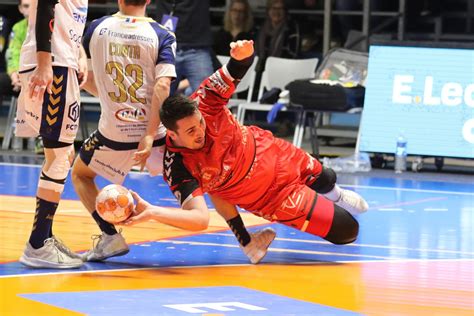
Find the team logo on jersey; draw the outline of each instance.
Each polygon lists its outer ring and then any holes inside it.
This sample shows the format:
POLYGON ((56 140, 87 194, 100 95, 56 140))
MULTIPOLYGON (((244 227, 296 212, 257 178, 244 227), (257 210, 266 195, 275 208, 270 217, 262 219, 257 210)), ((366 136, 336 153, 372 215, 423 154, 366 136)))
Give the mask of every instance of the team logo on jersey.
POLYGON ((73 19, 77 22, 81 24, 85 24, 87 20, 87 10, 83 15, 82 12, 73 12, 73 19))
POLYGON ((76 102, 74 102, 74 103, 70 105, 68 113, 68 117, 74 122, 76 122, 79 118, 79 104, 76 102))
POLYGON ((163 161, 164 163, 164 177, 167 182, 169 186, 172 186, 173 181, 171 173, 172 172, 171 165, 173 164, 175 156, 175 153, 168 151, 166 151, 165 156, 163 161))
POLYGON ((115 114, 115 117, 119 120, 125 122, 141 122, 145 121, 146 117, 146 111, 143 109, 120 109, 122 110, 118 110, 115 114))

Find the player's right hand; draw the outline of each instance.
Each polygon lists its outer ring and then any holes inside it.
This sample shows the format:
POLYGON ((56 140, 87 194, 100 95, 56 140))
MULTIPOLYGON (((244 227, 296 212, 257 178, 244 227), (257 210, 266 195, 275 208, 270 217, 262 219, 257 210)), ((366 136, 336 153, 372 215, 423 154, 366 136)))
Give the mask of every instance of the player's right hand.
POLYGON ((241 40, 234 42, 230 43, 230 56, 236 60, 242 60, 251 56, 254 54, 254 44, 253 40, 241 40))
POLYGON ((50 94, 52 93, 51 89, 52 87, 53 75, 53 71, 51 67, 42 67, 38 66, 33 72, 29 80, 29 97, 34 100, 37 99, 42 102, 45 91, 46 91, 50 94))

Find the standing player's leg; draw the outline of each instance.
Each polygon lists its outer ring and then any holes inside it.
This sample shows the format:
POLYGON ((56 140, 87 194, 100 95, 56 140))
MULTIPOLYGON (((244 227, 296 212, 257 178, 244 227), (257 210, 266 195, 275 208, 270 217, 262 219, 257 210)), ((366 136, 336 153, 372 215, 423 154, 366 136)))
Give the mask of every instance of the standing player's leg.
MULTIPOLYGON (((75 190, 83 204, 89 212, 99 227, 102 233, 99 235, 94 235, 92 239, 99 239, 94 244, 93 248, 82 256, 84 261, 100 261, 111 257, 124 255, 129 252, 129 248, 121 233, 117 231, 114 225, 109 223, 100 217, 95 207, 95 203, 99 190, 95 182, 95 177, 99 174, 112 181, 122 183, 123 177, 116 179, 110 179, 104 171, 93 164, 91 166, 91 160, 94 158, 102 162, 101 166, 112 166, 114 162, 108 160, 101 155, 101 148, 106 147, 97 138, 97 132, 95 132, 85 141, 80 150, 80 154, 75 160, 72 172, 72 179, 75 190)), ((109 150, 109 154, 113 151, 109 150)))
POLYGON ((78 90, 77 80, 68 80, 73 71, 63 67, 53 67, 53 94, 44 94, 42 104, 37 104, 42 101, 32 99, 27 96, 28 91, 27 84, 28 80, 27 76, 22 77, 21 103, 18 108, 17 117, 21 118, 21 123, 17 125, 16 134, 23 137, 30 136, 35 136, 39 133, 43 137, 45 148, 45 158, 38 183, 35 218, 32 231, 30 237, 20 261, 27 266, 49 268, 77 268, 83 264, 79 256, 71 251, 57 238, 52 234, 52 224, 64 186, 74 155, 73 143, 76 129, 72 127, 70 131, 65 131, 67 126, 71 127, 70 117, 73 117, 75 125, 78 119, 68 110, 74 110, 73 105, 78 111, 77 95, 74 90, 78 90))

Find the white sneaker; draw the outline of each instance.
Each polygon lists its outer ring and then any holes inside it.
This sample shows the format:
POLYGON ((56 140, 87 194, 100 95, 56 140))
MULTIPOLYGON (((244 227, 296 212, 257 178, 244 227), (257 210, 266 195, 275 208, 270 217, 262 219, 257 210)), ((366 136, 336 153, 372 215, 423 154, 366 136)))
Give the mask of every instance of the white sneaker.
POLYGON ((367 211, 369 207, 368 203, 358 194, 356 192, 349 190, 341 189, 341 194, 339 200, 334 203, 343 208, 353 215, 357 215, 363 213, 367 211))
POLYGON ((55 236, 50 237, 54 239, 55 239, 57 243, 56 244, 59 249, 64 253, 68 255, 69 257, 79 259, 82 261, 82 257, 81 255, 77 253, 72 251, 69 247, 66 246, 62 240, 55 236))
POLYGON ((111 257, 124 255, 129 252, 129 248, 123 237, 120 232, 113 235, 109 235, 103 232, 101 235, 92 235, 93 243, 93 248, 84 254, 82 256, 83 261, 101 261, 111 257))
POLYGON ((27 266, 35 268, 50 268, 61 269, 78 268, 83 265, 83 261, 80 259, 70 257, 70 256, 62 251, 61 250, 56 239, 52 238, 49 238, 44 241, 44 246, 38 249, 34 249, 29 242, 27 242, 25 250, 23 254, 20 259, 21 263, 27 266))
POLYGON ((245 246, 246 247, 240 246, 240 247, 250 260, 252 264, 257 264, 263 259, 267 252, 269 246, 276 236, 276 232, 271 228, 268 227, 260 231, 254 233, 250 233, 251 239, 250 243, 245 246))

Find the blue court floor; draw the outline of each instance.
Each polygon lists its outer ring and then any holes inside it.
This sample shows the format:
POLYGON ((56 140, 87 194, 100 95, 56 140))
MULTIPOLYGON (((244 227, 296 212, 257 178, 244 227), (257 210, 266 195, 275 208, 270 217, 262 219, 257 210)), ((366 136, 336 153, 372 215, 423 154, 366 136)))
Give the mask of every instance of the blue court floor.
MULTIPOLYGON (((367 199, 371 210, 357 218, 360 224, 360 236, 353 244, 341 246, 333 245, 317 237, 277 224, 270 224, 277 232, 277 237, 260 266, 313 265, 345 265, 374 263, 381 264, 391 264, 413 262, 424 263, 436 262, 469 263, 454 274, 466 273, 459 286, 466 291, 461 297, 471 296, 473 301, 460 303, 463 311, 474 312, 473 264, 474 254, 474 187, 473 183, 474 177, 436 174, 414 174, 408 173, 398 176, 388 170, 367 173, 341 174, 338 181, 342 187, 355 190, 367 199)), ((28 292, 18 292, 18 297, 90 315, 185 315, 215 313, 222 315, 340 315, 373 314, 371 309, 332 306, 263 292, 253 288, 222 284, 216 287, 174 288, 149 287, 141 289, 127 287, 125 282, 121 290, 97 291, 91 296, 89 291, 28 292), (118 308, 116 304, 107 303, 116 300, 130 302, 118 308), (99 298, 103 304, 93 304, 94 298, 99 298)), ((143 241, 132 244, 128 255, 107 260, 103 263, 88 263, 76 273, 93 273, 179 268, 247 266, 248 261, 239 248, 232 233, 226 229, 211 232, 149 241, 144 235, 143 241)), ((34 197, 40 167, 37 165, 2 162, 0 166, 0 196, 34 197)), ((140 173, 130 173, 124 185, 140 193, 145 199, 154 204, 177 207, 177 203, 161 177, 152 178, 140 173)), ((0 262, 0 278, 21 278, 27 275, 38 276, 69 272, 50 270, 38 270, 25 268, 16 261, 0 262)), ((69 178, 62 198, 66 200, 78 200, 69 178)), ((105 181, 99 179, 99 186, 106 185, 105 181)), ((422 273, 433 273, 429 268, 422 273)))

